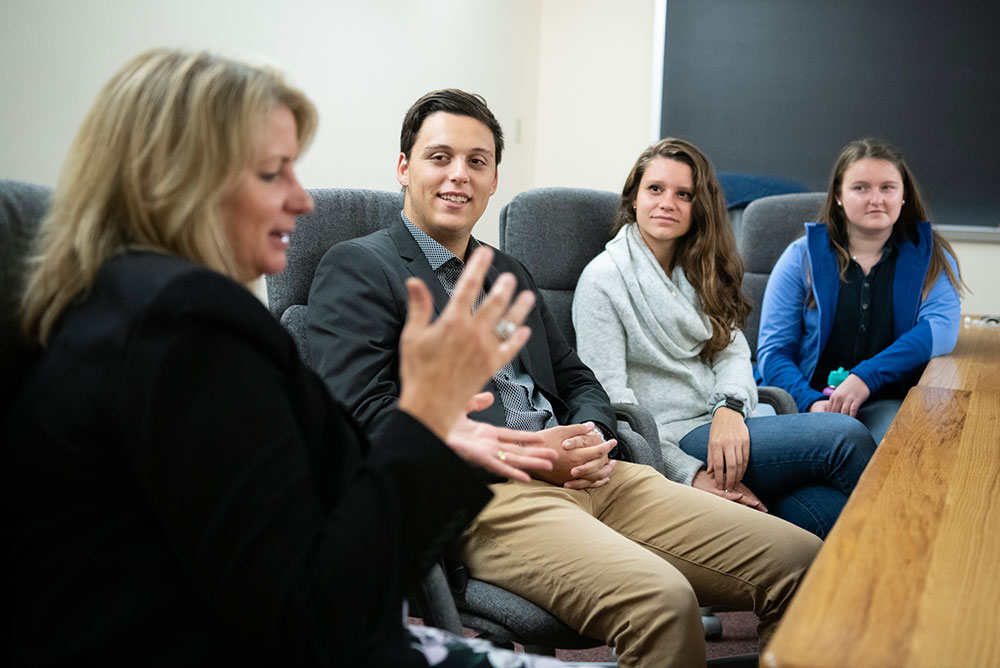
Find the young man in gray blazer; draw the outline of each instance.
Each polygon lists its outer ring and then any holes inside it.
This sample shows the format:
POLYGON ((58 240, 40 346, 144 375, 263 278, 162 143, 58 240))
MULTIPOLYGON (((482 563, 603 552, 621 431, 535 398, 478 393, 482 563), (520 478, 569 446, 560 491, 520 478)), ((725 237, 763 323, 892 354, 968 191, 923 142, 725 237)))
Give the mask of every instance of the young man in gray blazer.
MULTIPOLYGON (((721 604, 758 613, 761 644, 766 642, 820 544, 814 536, 774 517, 673 482, 648 467, 611 459, 616 421, 606 393, 562 336, 523 265, 497 250, 485 290, 503 272, 512 273, 520 289, 535 291, 537 305, 526 321, 533 334, 519 355, 484 388, 494 398, 479 396, 452 435, 454 440, 498 439, 497 426, 538 433, 559 456, 552 471, 537 472, 528 484, 499 480, 490 486, 495 496, 452 549, 474 577, 496 584, 540 605, 580 632, 616 647, 620 666, 703 664, 705 651, 698 605, 721 604)), ((308 339, 315 365, 336 399, 348 406, 368 431, 377 431, 399 395, 397 344, 407 315, 406 279, 415 275, 430 287, 438 313, 445 305, 466 257, 480 244, 471 233, 496 189, 503 142, 501 127, 481 97, 449 88, 424 95, 408 111, 403 124, 396 177, 405 190, 404 210, 384 230, 333 246, 320 262, 309 298, 308 339)), ((501 460, 518 457, 498 448, 501 460)), ((496 336, 510 335, 500 326, 496 336)))

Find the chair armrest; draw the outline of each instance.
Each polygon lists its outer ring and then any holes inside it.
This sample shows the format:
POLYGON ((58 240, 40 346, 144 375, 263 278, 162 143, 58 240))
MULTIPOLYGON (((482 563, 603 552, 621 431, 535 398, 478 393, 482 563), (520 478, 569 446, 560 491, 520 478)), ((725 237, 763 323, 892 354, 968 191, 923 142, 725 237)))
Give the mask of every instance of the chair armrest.
POLYGON ((312 368, 312 362, 311 355, 306 335, 308 307, 305 305, 291 305, 281 316, 279 321, 288 331, 295 343, 301 359, 306 366, 312 368))
POLYGON ((612 405, 619 421, 618 430, 619 449, 622 459, 631 462, 648 465, 658 470, 662 470, 662 462, 657 425, 651 413, 636 404, 617 403, 612 405))
POLYGON ((785 414, 793 414, 798 412, 797 406, 794 400, 788 392, 776 386, 759 386, 757 389, 759 403, 764 403, 773 407, 776 414, 780 415, 785 414))

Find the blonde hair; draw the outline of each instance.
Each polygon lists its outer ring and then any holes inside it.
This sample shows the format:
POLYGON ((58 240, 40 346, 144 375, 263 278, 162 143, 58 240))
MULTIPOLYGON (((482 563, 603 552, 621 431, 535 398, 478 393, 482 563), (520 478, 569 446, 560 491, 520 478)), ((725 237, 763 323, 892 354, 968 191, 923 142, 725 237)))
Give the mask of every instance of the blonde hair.
POLYGON ((318 117, 313 103, 302 93, 286 84, 278 72, 209 54, 155 48, 131 59, 101 88, 70 149, 54 194, 51 210, 42 223, 21 303, 21 328, 27 342, 45 347, 61 314, 75 300, 87 294, 104 262, 128 248, 141 248, 174 254, 236 278, 235 262, 219 217, 219 203, 235 186, 238 173, 251 162, 255 136, 266 116, 278 106, 287 106, 295 116, 299 148, 304 151, 315 131, 318 117))

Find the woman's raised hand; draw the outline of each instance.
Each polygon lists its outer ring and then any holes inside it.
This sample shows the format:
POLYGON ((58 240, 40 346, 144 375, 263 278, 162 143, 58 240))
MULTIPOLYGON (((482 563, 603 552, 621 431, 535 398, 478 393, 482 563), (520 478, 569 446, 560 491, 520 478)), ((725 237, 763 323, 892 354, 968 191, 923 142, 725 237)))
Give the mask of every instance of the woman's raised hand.
POLYGON ((445 441, 457 454, 468 462, 511 480, 526 482, 532 478, 527 471, 551 471, 558 452, 545 446, 545 438, 541 432, 528 432, 499 427, 470 419, 466 413, 484 410, 493 403, 493 395, 486 391, 473 396, 465 408, 465 412, 459 417, 445 441))
POLYGON ((445 441, 472 396, 506 363, 523 347, 530 335, 530 330, 522 324, 534 305, 534 294, 524 290, 514 299, 516 281, 511 274, 500 274, 480 308, 473 310, 493 257, 493 251, 484 247, 474 251, 457 283, 448 305, 432 324, 433 301, 427 286, 417 278, 408 279, 409 309, 400 342, 400 391, 399 408, 411 414, 445 441))

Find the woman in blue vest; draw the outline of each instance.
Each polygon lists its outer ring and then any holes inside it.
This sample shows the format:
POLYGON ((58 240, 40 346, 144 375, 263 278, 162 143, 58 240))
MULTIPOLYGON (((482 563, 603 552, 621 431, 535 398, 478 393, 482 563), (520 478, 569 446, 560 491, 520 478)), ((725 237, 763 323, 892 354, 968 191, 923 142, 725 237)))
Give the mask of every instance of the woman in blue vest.
POLYGON ((959 330, 961 277, 951 246, 932 229, 917 182, 899 151, 882 140, 867 138, 851 142, 841 152, 833 169, 828 196, 817 223, 806 223, 806 235, 792 243, 780 257, 770 277, 763 300, 757 360, 765 383, 784 388, 794 397, 800 411, 845 413, 862 421, 880 443, 909 387, 915 383, 929 358, 952 351, 959 330), (847 377, 831 384, 830 373, 843 368, 847 377))

